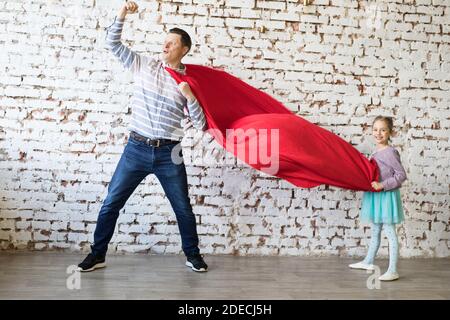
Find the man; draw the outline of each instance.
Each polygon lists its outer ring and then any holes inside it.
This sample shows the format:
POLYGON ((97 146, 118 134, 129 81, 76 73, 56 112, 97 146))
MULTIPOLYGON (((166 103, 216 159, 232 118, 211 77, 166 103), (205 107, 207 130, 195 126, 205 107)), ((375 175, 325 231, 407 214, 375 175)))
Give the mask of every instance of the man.
POLYGON ((132 71, 136 86, 133 97, 129 139, 108 187, 108 194, 100 210, 94 235, 94 242, 91 247, 92 252, 78 265, 80 272, 92 271, 105 266, 105 255, 114 231, 119 212, 136 188, 148 174, 156 174, 176 215, 182 242, 182 248, 187 258, 186 265, 198 272, 206 272, 208 267, 199 252, 195 217, 189 200, 186 170, 184 164, 174 160, 171 155, 174 148, 178 147, 183 135, 181 123, 187 111, 194 127, 202 130, 206 124, 203 111, 187 83, 177 84, 165 68, 167 67, 181 73, 185 72, 186 67, 181 63, 181 59, 187 54, 191 46, 191 39, 185 31, 177 28, 171 29, 165 40, 161 57, 149 57, 137 54, 122 44, 120 40, 126 14, 137 12, 138 8, 137 3, 129 1, 121 7, 114 22, 108 29, 106 40, 108 49, 123 62, 124 67, 132 71))

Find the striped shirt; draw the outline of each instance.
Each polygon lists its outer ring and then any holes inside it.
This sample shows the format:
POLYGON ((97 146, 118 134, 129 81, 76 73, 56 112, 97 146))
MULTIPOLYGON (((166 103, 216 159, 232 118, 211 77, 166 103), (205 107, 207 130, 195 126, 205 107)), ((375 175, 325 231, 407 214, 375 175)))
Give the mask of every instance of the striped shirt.
MULTIPOLYGON (((135 84, 132 102, 132 112, 129 129, 149 138, 154 139, 162 138, 180 141, 183 137, 183 130, 181 121, 188 116, 191 118, 193 126, 198 129, 204 129, 206 124, 205 116, 199 103, 196 99, 190 102, 182 95, 175 80, 165 69, 166 65, 159 57, 146 56, 138 54, 127 47, 121 42, 121 37, 124 21, 124 19, 116 18, 113 24, 107 29, 106 42, 106 46, 115 56, 119 58, 125 68, 132 71, 135 84)), ((185 65, 183 69, 174 69, 176 71, 184 74, 186 69, 185 65)))

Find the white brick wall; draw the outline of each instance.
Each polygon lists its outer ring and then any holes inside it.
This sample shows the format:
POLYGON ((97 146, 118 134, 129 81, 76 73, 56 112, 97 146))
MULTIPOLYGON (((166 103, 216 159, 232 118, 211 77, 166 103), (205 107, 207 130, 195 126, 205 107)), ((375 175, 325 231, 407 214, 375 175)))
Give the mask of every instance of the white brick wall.
MULTIPOLYGON (((364 152, 370 151, 369 125, 374 116, 380 114, 394 115, 398 133, 392 143, 399 148, 409 179, 402 189, 407 222, 398 227, 402 257, 424 256, 443 257, 450 255, 449 209, 450 117, 450 2, 446 0, 395 0, 377 1, 317 0, 305 8, 300 1, 216 0, 140 1, 141 13, 130 17, 125 26, 124 39, 139 52, 158 52, 167 30, 177 24, 191 33, 195 47, 186 62, 222 67, 277 98, 300 115, 338 134, 364 152), (268 29, 264 34, 257 30, 262 24, 268 29)), ((105 27, 111 23, 121 1, 87 0, 77 2, 16 0, 0 2, 0 187, 0 249, 88 250, 98 211, 127 136, 131 77, 104 47, 105 27)), ((214 254, 300 255, 363 255, 371 231, 358 221, 361 193, 325 187, 301 189, 238 164, 199 166, 187 159, 191 199, 197 217, 202 252, 214 254)), ((131 198, 121 214, 110 252, 137 252, 180 253, 180 241, 174 215, 156 179, 149 176, 131 198)), ((184 147, 198 149, 200 143, 191 129, 183 142, 184 147)), ((381 254, 387 254, 387 242, 383 240, 381 254)))

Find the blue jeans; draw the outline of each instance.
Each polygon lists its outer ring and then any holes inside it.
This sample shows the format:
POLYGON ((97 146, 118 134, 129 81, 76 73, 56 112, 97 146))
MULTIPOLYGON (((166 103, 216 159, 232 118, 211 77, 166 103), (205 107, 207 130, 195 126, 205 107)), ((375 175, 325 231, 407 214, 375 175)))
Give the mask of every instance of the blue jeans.
POLYGON ((182 242, 182 249, 187 256, 199 254, 198 239, 195 216, 194 216, 188 195, 188 188, 186 171, 184 163, 176 164, 172 161, 171 152, 177 143, 157 147, 149 146, 130 137, 108 187, 108 193, 100 210, 94 235, 94 242, 91 248, 93 254, 102 257, 106 255, 108 244, 112 237, 120 211, 136 188, 146 176, 152 173, 158 178, 171 205, 176 215, 182 242))

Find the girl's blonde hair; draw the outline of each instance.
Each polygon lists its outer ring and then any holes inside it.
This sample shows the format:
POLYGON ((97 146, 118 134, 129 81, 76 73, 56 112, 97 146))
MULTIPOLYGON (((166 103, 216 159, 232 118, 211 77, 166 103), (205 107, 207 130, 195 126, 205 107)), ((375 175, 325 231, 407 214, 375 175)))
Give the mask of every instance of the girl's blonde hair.
POLYGON ((374 120, 372 124, 372 126, 373 126, 375 122, 380 121, 384 121, 388 127, 388 128, 391 134, 393 131, 393 121, 392 117, 384 116, 377 116, 374 120))
MULTIPOLYGON (((377 116, 374 120, 372 124, 372 126, 378 121, 384 121, 387 126, 389 130, 389 133, 392 134, 393 132, 394 125, 393 124, 393 118, 388 116, 377 116)), ((391 141, 391 137, 390 138, 389 136, 388 141, 391 141)))

